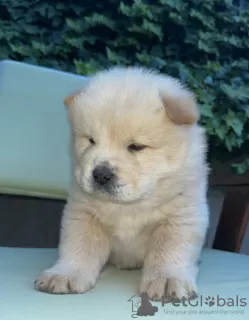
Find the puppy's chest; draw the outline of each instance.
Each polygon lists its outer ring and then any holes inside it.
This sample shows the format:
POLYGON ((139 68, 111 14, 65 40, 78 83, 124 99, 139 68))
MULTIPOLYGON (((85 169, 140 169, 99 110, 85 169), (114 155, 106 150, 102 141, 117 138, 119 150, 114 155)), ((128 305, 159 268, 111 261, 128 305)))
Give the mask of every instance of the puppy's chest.
POLYGON ((160 220, 160 216, 155 213, 153 214, 151 213, 147 215, 146 214, 136 215, 126 215, 122 217, 119 217, 113 221, 111 228, 109 229, 110 233, 109 232, 111 243, 111 261, 115 264, 121 267, 133 267, 141 264, 144 259, 145 253, 148 243, 151 234, 156 227, 160 220))
POLYGON ((117 267, 122 268, 133 268, 139 266, 141 266, 144 259, 146 249, 149 237, 153 229, 154 225, 142 226, 134 225, 134 223, 130 223, 126 222, 124 225, 116 227, 111 234, 111 255, 110 259, 117 267))
POLYGON ((109 231, 112 239, 116 239, 121 243, 129 243, 135 239, 148 236, 160 220, 161 217, 156 212, 152 213, 144 213, 140 212, 139 214, 133 213, 121 215, 118 214, 114 216, 109 226, 109 231))

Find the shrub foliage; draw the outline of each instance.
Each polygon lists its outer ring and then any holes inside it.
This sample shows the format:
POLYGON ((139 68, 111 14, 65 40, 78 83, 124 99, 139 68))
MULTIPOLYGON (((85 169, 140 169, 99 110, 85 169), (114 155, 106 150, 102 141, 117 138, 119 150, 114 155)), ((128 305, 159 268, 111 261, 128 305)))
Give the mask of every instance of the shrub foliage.
MULTIPOLYGON (((140 65, 157 69, 181 79, 195 92, 201 107, 201 122, 205 127, 209 138, 210 150, 210 159, 227 160, 249 152, 249 10, 238 5, 229 0, 123 0, 53 1, 31 0, 2 0, 0 4, 0 59, 11 59, 77 73, 85 75, 89 75, 98 70, 114 65, 140 65)), ((247 159, 244 163, 232 166, 241 174, 249 168, 249 162, 247 159)))

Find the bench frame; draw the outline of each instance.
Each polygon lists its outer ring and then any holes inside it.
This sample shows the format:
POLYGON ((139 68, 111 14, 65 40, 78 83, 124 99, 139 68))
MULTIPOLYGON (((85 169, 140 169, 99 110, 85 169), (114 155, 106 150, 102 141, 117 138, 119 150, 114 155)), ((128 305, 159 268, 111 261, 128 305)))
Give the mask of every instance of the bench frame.
POLYGON ((247 228, 249 221, 249 173, 242 175, 233 174, 231 170, 231 163, 239 162, 244 160, 244 157, 228 162, 224 164, 218 163, 214 165, 210 179, 209 185, 215 187, 225 187, 225 196, 215 237, 213 244, 213 248, 225 251, 235 252, 239 253, 241 249, 242 244, 247 228))

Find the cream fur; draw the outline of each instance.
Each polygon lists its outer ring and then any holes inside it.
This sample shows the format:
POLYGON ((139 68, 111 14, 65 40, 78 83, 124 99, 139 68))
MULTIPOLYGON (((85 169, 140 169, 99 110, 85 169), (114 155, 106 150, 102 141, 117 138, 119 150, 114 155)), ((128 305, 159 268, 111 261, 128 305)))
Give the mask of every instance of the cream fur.
POLYGON ((206 163, 206 143, 204 131, 197 124, 199 112, 193 95, 175 79, 139 68, 115 68, 94 75, 83 89, 65 100, 72 130, 72 158, 73 180, 67 204, 64 211, 58 261, 49 269, 43 272, 36 281, 36 289, 52 293, 83 293, 94 286, 102 269, 108 261, 120 268, 143 268, 139 292, 147 291, 151 299, 159 299, 166 294, 167 299, 187 297, 191 297, 197 292, 196 279, 198 271, 198 260, 204 241, 208 224, 208 209, 206 195, 208 169, 206 163), (92 188, 91 181, 92 172, 95 166, 106 161, 115 169, 118 180, 114 196, 92 188), (126 147, 132 143, 139 143, 149 147, 135 153, 130 153, 126 147), (92 146, 89 141, 90 136, 97 143, 92 146))

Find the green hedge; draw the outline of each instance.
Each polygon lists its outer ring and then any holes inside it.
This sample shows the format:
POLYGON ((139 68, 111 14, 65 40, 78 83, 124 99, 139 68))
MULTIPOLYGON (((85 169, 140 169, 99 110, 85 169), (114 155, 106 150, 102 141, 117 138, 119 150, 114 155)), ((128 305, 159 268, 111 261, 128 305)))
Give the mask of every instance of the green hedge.
MULTIPOLYGON (((223 161, 248 153, 249 145, 249 11, 240 6, 236 6, 229 0, 137 0, 123 1, 111 0, 63 1, 15 0, 2 0, 0 4, 1 19, 0 24, 0 59, 8 58, 86 75, 115 64, 122 65, 141 65, 168 73, 181 79, 196 93, 201 107, 201 122, 206 128, 210 145, 210 159, 219 159, 223 161)), ((248 160, 241 165, 234 167, 240 174, 249 168, 248 160)))

